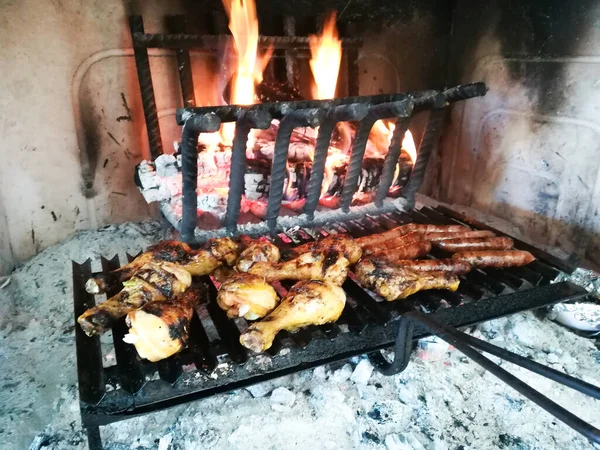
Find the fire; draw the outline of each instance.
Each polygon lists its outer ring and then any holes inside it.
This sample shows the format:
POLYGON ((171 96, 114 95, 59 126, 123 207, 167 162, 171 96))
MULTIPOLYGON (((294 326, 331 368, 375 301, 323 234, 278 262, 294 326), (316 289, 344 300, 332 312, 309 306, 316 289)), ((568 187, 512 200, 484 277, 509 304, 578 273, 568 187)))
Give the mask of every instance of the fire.
MULTIPOLYGON (((387 152, 387 147, 389 147, 393 133, 395 129, 395 124, 390 121, 379 120, 375 123, 371 132, 370 139, 376 144, 384 142, 385 144, 385 152, 387 152)), ((417 151, 411 131, 407 130, 403 139, 401 148, 408 154, 413 164, 416 162, 417 156, 417 151)))
MULTIPOLYGON (((259 29, 258 22, 254 0, 222 0, 229 18, 229 27, 232 33, 237 57, 237 67, 231 83, 231 89, 230 104, 249 105, 255 103, 255 84, 262 82, 263 72, 272 54, 272 48, 263 55, 258 54, 259 29)), ((225 143, 232 143, 235 127, 233 123, 223 125, 222 132, 225 143)))
POLYGON ((317 99, 329 99, 335 97, 336 88, 341 60, 342 51, 341 44, 335 24, 335 13, 333 13, 325 22, 321 36, 311 35, 309 38, 309 42, 311 54, 310 66, 312 71, 315 83, 313 87, 313 97, 317 99))

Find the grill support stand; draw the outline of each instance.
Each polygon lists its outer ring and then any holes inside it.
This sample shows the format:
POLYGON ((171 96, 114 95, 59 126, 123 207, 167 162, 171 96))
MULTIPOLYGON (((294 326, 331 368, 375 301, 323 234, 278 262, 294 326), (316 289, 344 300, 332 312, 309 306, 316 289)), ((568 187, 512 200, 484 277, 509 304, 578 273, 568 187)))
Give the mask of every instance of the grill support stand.
POLYGON ((482 351, 503 359, 596 399, 600 399, 600 388, 496 346, 471 336, 439 322, 418 311, 413 311, 403 315, 399 321, 399 328, 394 348, 395 355, 394 362, 388 363, 379 352, 369 354, 369 358, 377 369, 384 375, 395 375, 405 370, 408 365, 412 351, 413 338, 418 328, 437 336, 456 348, 475 362, 558 419, 584 436, 593 443, 600 444, 600 430, 571 413, 567 410, 525 383, 480 353, 482 351))

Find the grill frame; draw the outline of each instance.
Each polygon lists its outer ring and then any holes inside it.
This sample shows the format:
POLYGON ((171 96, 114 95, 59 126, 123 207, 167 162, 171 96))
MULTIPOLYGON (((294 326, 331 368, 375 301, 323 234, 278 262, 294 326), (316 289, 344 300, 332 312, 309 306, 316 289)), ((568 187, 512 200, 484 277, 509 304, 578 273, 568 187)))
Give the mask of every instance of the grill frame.
MULTIPOLYGON (((511 277, 504 279, 496 274, 483 272, 460 283, 468 289, 455 295, 444 292, 421 292, 404 301, 377 303, 370 294, 349 277, 344 287, 351 299, 339 322, 348 326, 348 331, 341 330, 339 323, 321 327, 312 327, 294 334, 283 333, 275 344, 268 367, 261 366, 238 342, 239 331, 234 322, 227 319, 214 300, 216 291, 209 278, 201 280, 207 284, 207 295, 212 301, 206 305, 222 337, 216 344, 211 343, 197 316, 191 328, 193 349, 158 363, 141 362, 137 357, 133 346, 122 345, 116 352, 117 365, 103 369, 99 337, 86 337, 76 323, 76 339, 82 423, 94 437, 99 426, 243 387, 310 368, 391 347, 396 339, 398 318, 416 306, 428 308, 446 298, 449 305, 428 313, 428 317, 451 327, 461 327, 564 301, 582 300, 590 295, 586 290, 569 282, 549 284, 560 271, 548 263, 554 257, 534 248, 538 261, 533 267, 523 271, 514 269, 511 277), (529 289, 508 293, 513 277, 523 279, 522 287, 533 281, 529 289), (478 293, 484 293, 486 298, 479 298, 463 304, 455 304, 456 298, 477 297, 478 293), (225 361, 231 371, 220 374, 219 363, 225 361), (184 371, 184 366, 192 363, 204 369, 184 371), (496 284, 504 285, 503 295, 495 295, 496 284), (289 352, 280 352, 281 348, 289 348, 289 352), (106 391, 106 383, 114 388, 106 391), (151 374, 152 380, 144 379, 151 374), (219 373, 215 378, 209 375, 219 373), (122 387, 114 389, 117 383, 122 387)), ((460 222, 436 209, 423 207, 419 210, 385 214, 378 217, 332 224, 327 232, 347 230, 353 236, 375 232, 410 221, 428 220, 436 216, 439 224, 444 216, 447 223, 460 222)), ((82 264, 73 263, 75 318, 92 304, 94 297, 85 293, 84 284, 91 271, 91 263, 88 259, 82 264)), ((274 242, 284 248, 291 243, 298 244, 312 240, 318 229, 301 230, 270 235, 274 242)), ((116 257, 109 260, 102 258, 103 270, 111 270, 119 265, 116 257)), ((112 338, 117 346, 126 330, 117 325, 112 338)), ((413 339, 429 336, 427 330, 416 330, 413 339)))

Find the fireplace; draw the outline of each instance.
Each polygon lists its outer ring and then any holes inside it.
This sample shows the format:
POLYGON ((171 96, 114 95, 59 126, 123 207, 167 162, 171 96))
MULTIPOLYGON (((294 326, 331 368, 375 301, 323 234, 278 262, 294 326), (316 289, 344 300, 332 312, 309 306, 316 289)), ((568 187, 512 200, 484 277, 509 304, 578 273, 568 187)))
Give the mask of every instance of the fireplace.
MULTIPOLYGON (((558 2, 472 2, 431 0, 398 4, 394 1, 258 2, 255 22, 247 9, 238 30, 229 31, 228 19, 235 5, 248 8, 249 2, 207 2, 109 4, 107 19, 97 19, 91 6, 79 6, 86 35, 113 36, 101 45, 73 52, 71 95, 74 129, 67 147, 54 133, 65 128, 64 106, 57 101, 41 131, 10 136, 9 145, 20 149, 1 170, 0 219, 0 271, 4 272, 78 230, 151 218, 162 220, 161 232, 198 248, 213 238, 263 237, 283 251, 329 236, 341 235, 359 239, 412 224, 462 227, 510 240, 515 249, 537 259, 525 267, 482 267, 460 276, 460 287, 455 293, 438 290, 416 293, 406 302, 385 302, 359 281, 352 269, 342 286, 349 302, 337 322, 281 334, 266 353, 256 356, 238 342, 251 324, 241 317, 231 321, 216 304, 219 282, 206 275, 198 279, 206 301, 193 313, 188 347, 176 355, 153 364, 142 359, 123 338, 129 329, 122 319, 107 338, 89 337, 75 324, 75 335, 82 422, 89 435, 91 447, 100 445, 99 426, 364 354, 381 373, 394 374, 406 368, 414 340, 436 334, 588 438, 598 439, 597 430, 481 359, 475 349, 487 352, 595 397, 599 388, 480 341, 454 329, 564 302, 592 302, 589 291, 573 283, 576 268, 597 266, 599 171, 596 140, 597 58, 594 53, 600 38, 593 25, 600 12, 599 1, 587 0, 574 7, 558 2), (379 351, 394 348, 394 363, 379 351), (40 142, 51 135, 45 152, 40 142)), ((86 292, 85 283, 100 267, 72 258, 74 316, 105 299, 86 292)), ((125 264, 125 259, 104 253, 98 264, 105 273, 125 264)), ((431 261, 448 256, 434 247, 421 255, 431 261)), ((281 283, 281 298, 288 294, 293 284, 281 283)), ((62 45, 73 47, 72 35, 62 45)))

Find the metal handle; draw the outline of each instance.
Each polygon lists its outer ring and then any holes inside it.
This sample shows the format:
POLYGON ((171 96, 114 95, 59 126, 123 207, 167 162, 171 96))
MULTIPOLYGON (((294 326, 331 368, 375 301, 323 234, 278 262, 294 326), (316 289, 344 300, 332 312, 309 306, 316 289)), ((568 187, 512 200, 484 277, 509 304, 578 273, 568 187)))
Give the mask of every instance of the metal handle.
POLYGON ((596 386, 565 374, 459 331, 436 321, 418 311, 413 311, 403 315, 400 319, 399 332, 394 346, 395 354, 395 360, 390 363, 385 360, 380 353, 369 354, 369 357, 377 369, 384 375, 393 375, 401 372, 407 367, 412 349, 412 344, 415 325, 418 325, 452 345, 467 356, 520 393, 534 402, 551 414, 587 438, 593 443, 600 444, 600 430, 576 416, 528 385, 481 354, 479 350, 494 355, 594 398, 600 399, 600 388, 596 386))

